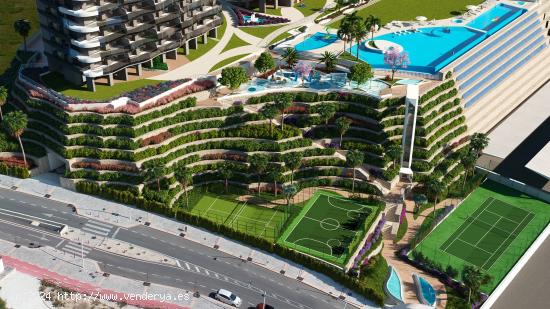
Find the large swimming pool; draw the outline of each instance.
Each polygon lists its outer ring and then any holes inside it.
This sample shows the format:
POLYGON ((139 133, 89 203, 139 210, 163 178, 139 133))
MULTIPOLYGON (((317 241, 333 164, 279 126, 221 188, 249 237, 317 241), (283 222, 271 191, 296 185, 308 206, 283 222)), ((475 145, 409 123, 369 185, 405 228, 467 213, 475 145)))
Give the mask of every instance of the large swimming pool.
MULTIPOLYGON (((385 40, 400 44, 409 55, 410 63, 406 70, 429 73, 435 73, 458 58, 494 33, 514 20, 527 10, 504 4, 499 4, 474 19, 465 26, 433 27, 421 28, 416 31, 403 31, 399 33, 391 33, 375 37, 375 40, 385 40)), ((355 45, 349 50, 354 56, 359 48, 359 58, 375 68, 390 68, 384 63, 383 54, 367 48, 363 44, 355 45)))
POLYGON ((320 32, 317 32, 302 42, 301 42, 294 47, 298 52, 312 50, 321 48, 330 45, 338 40, 337 34, 332 34, 320 32))

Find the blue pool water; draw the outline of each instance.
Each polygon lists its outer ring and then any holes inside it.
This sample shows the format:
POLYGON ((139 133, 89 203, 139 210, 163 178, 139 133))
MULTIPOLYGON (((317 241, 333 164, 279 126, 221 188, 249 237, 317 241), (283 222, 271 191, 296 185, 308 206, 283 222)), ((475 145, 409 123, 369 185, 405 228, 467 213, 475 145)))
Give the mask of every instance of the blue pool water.
POLYGON ((302 42, 296 45, 295 48, 298 51, 305 51, 312 50, 324 47, 336 42, 338 38, 336 34, 329 34, 321 32, 317 32, 302 42))
POLYGON ((386 283, 386 287, 387 291, 391 294, 391 296, 400 301, 404 301, 403 300, 401 292, 401 282, 394 268, 390 266, 390 275, 386 283))
POLYGON ((466 25, 466 26, 478 29, 485 31, 489 34, 493 34, 512 21, 522 14, 525 10, 512 6, 503 4, 499 4, 477 17, 466 25))
MULTIPOLYGON (((249 15, 243 15, 243 19, 245 23, 247 23, 251 21, 251 16, 249 15)), ((265 20, 262 18, 256 18, 258 19, 255 22, 261 23, 265 20)))
POLYGON ((433 306, 435 303, 436 299, 436 295, 435 291, 428 281, 427 281, 423 278, 419 276, 418 277, 418 281, 419 279, 421 291, 424 298, 428 303, 429 305, 433 306))
MULTIPOLYGON (((404 34, 391 33, 375 37, 375 40, 387 40, 401 45, 409 55, 410 63, 405 70, 429 73, 433 74, 452 62, 494 33, 524 13, 527 10, 503 4, 499 4, 473 20, 465 26, 435 27, 420 28, 418 32, 408 31, 404 34)), ((349 51, 355 55, 359 47, 359 58, 369 63, 373 68, 390 68, 383 62, 383 54, 366 49, 363 44, 359 45, 355 44, 349 51)))

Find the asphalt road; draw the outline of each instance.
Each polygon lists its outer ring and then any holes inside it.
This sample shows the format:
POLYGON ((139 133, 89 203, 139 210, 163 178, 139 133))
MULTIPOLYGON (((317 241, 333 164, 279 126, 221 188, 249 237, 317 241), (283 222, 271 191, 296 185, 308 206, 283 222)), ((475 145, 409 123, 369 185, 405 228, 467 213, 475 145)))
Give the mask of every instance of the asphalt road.
POLYGON ((550 285, 550 270, 548 266, 548 259, 550 256, 550 238, 547 238, 527 263, 512 281, 503 293, 492 306, 492 309, 515 309, 519 308, 532 309, 545 309, 550 308, 550 293, 547 292, 550 285))
POLYGON ((0 238, 25 245, 31 243, 54 247, 59 246, 62 238, 51 234, 46 228, 31 228, 24 227, 24 218, 32 217, 57 222, 103 236, 111 237, 171 256, 178 259, 179 267, 137 260, 90 248, 86 253, 86 257, 97 261, 103 271, 133 279, 171 286, 192 291, 197 290, 204 294, 208 294, 220 288, 228 289, 243 298, 243 307, 254 305, 262 300, 262 293, 266 290, 267 300, 277 308, 344 308, 345 306, 341 301, 300 282, 270 271, 256 265, 174 235, 143 226, 138 226, 128 229, 92 220, 74 213, 66 204, 14 191, 0 189, 0 221, 0 238), (13 215, 16 211, 24 215, 16 217, 13 215), (23 226, 10 224, 7 222, 14 222, 23 226))

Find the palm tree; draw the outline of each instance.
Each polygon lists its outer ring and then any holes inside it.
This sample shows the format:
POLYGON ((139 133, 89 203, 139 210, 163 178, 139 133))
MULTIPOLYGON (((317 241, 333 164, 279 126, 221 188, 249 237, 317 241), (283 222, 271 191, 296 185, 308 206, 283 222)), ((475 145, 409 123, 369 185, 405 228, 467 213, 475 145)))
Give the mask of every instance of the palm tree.
POLYGON ((13 27, 14 25, 14 30, 21 36, 23 37, 24 41, 24 51, 27 52, 27 45, 26 40, 28 36, 31 29, 31 25, 29 21, 24 19, 20 19, 16 21, 15 21, 13 27))
POLYGON ((381 22, 381 20, 373 15, 369 15, 365 20, 365 23, 364 23, 367 30, 370 31, 371 35, 371 40, 373 39, 375 31, 377 31, 378 28, 380 28, 381 22))
POLYGON ((260 182, 262 174, 263 175, 267 168, 269 163, 269 159, 267 155, 265 154, 254 154, 256 155, 252 155, 249 159, 250 167, 250 171, 251 173, 255 173, 257 175, 258 189, 258 196, 260 196, 261 186, 260 188, 261 180, 260 182))
POLYGON ((293 184, 294 174, 297 169, 301 166, 301 163, 303 158, 303 154, 299 152, 290 152, 285 155, 284 160, 285 164, 291 171, 291 184, 293 184))
POLYGON ((477 160, 477 154, 472 150, 470 150, 465 156, 461 158, 461 162, 464 168, 465 172, 464 180, 463 185, 463 189, 464 189, 466 182, 467 178, 470 173, 474 168, 477 160))
POLYGON ((325 51, 322 55, 320 60, 319 62, 324 64, 327 71, 327 72, 331 72, 335 69, 336 65, 336 62, 337 58, 335 54, 329 51, 325 51))
POLYGON ((279 112, 278 108, 274 105, 265 105, 261 111, 261 112, 264 117, 269 119, 270 123, 270 135, 273 136, 273 121, 275 118, 279 113, 279 112))
POLYGON ((283 175, 280 167, 278 166, 273 166, 268 172, 268 177, 272 182, 273 180, 273 189, 275 197, 277 197, 277 183, 281 181, 283 175))
POLYGON ((318 114, 319 113, 321 121, 325 122, 325 128, 328 128, 328 121, 335 115, 336 111, 335 105, 330 103, 321 103, 317 109, 318 114))
POLYGON ((440 194, 442 194, 445 189, 444 185, 437 177, 433 176, 426 181, 425 185, 426 189, 430 194, 434 196, 434 200, 433 213, 435 219, 435 215, 436 207, 440 194))
POLYGON ((160 163, 155 163, 154 165, 150 167, 145 170, 145 177, 146 181, 152 181, 150 180, 156 181, 157 185, 158 192, 160 192, 160 180, 165 173, 165 169, 164 166, 159 164, 160 163))
POLYGON ((283 195, 284 195, 287 202, 287 206, 285 209, 285 213, 287 216, 288 219, 288 211, 290 206, 290 202, 292 198, 296 195, 297 191, 297 190, 296 186, 293 185, 283 186, 283 195))
POLYGON ((6 114, 4 118, 2 123, 4 127, 8 134, 17 139, 18 139, 23 156, 25 167, 27 167, 27 163, 26 156, 23 145, 21 140, 21 136, 27 127, 28 121, 27 115, 21 111, 17 110, 6 114))
POLYGON ((364 40, 368 35, 368 33, 367 29, 362 21, 359 16, 359 19, 356 21, 354 21, 353 33, 352 36, 355 40, 357 44, 356 54, 356 58, 359 59, 359 52, 360 48, 359 47, 363 39, 364 40))
POLYGON ((4 86, 0 86, 0 120, 3 120, 2 106, 4 106, 7 101, 8 93, 7 88, 4 86))
POLYGON ((344 53, 346 50, 346 43, 351 40, 351 29, 352 31, 351 25, 346 16, 342 21, 337 32, 337 35, 339 39, 341 39, 344 43, 344 53))
POLYGON ((345 117, 339 117, 336 121, 335 123, 338 131, 340 135, 340 141, 339 146, 341 149, 342 145, 343 135, 348 131, 351 125, 351 120, 345 117))
POLYGON ((284 131, 284 126, 285 110, 292 106, 293 97, 292 94, 288 93, 281 93, 275 96, 274 103, 275 105, 278 109, 282 116, 281 119, 281 131, 284 131))
POLYGON ((344 7, 347 2, 347 0, 336 0, 335 3, 336 3, 335 10, 335 11, 339 11, 340 9, 344 7))
POLYGON ((394 166, 396 165, 396 161, 400 159, 402 154, 402 149, 400 145, 395 144, 391 144, 386 150, 386 153, 392 161, 394 166))
POLYGON ((477 156, 481 155, 482 151, 488 146, 490 140, 489 139, 487 135, 483 133, 474 133, 471 137, 470 141, 470 145, 471 149, 473 149, 477 155, 477 156))
POLYGON ((298 53, 295 48, 289 47, 284 51, 282 57, 291 68, 293 68, 297 62, 298 60, 298 53))
POLYGON ((349 167, 352 167, 353 171, 352 192, 353 194, 354 192, 355 183, 356 175, 356 168, 362 165, 364 161, 365 158, 364 153, 359 150, 355 149, 351 150, 346 153, 346 162, 349 167))
POLYGON ((229 178, 231 178, 233 174, 231 167, 232 166, 228 163, 226 162, 221 165, 219 172, 222 177, 223 177, 224 181, 225 192, 227 193, 228 191, 228 182, 229 178))
POLYGON ((463 268, 462 274, 462 278, 465 285, 468 289, 469 293, 468 294, 468 303, 470 303, 472 299, 475 301, 479 300, 480 288, 484 285, 489 283, 493 279, 490 275, 486 273, 478 267, 470 266, 472 265, 468 265, 463 268))
POLYGON ((174 175, 176 179, 180 184, 184 192, 186 201, 186 208, 189 209, 189 203, 188 192, 187 187, 191 185, 193 181, 192 174, 192 173, 185 165, 181 165, 176 168, 174 175))

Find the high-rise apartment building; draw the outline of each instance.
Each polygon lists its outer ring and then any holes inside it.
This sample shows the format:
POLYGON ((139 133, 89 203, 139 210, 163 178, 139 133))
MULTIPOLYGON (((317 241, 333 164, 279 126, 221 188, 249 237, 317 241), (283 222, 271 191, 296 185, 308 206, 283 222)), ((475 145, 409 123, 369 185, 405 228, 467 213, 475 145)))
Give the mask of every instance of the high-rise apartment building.
POLYGON ((137 75, 141 75, 143 65, 148 66, 152 64, 152 59, 158 56, 173 59, 177 57, 177 49, 182 47, 185 53, 191 48, 196 48, 198 37, 202 36, 205 43, 208 36, 215 36, 217 28, 222 24, 221 7, 216 0, 37 0, 37 4, 45 53, 50 70, 63 74, 68 81, 77 84, 86 83, 92 91, 95 87, 95 78, 106 77, 109 84, 113 84, 113 79, 127 79, 129 69, 137 75))

